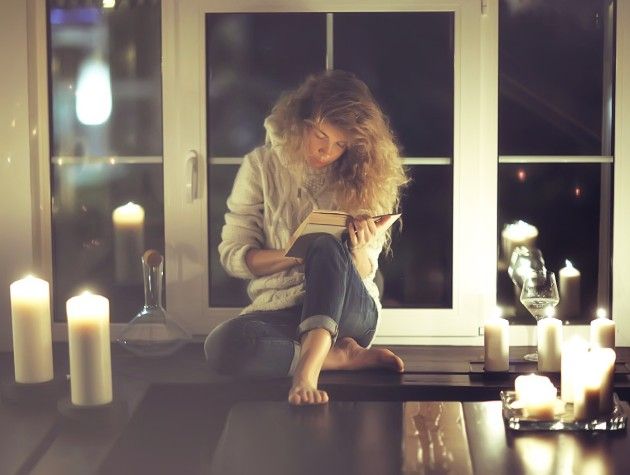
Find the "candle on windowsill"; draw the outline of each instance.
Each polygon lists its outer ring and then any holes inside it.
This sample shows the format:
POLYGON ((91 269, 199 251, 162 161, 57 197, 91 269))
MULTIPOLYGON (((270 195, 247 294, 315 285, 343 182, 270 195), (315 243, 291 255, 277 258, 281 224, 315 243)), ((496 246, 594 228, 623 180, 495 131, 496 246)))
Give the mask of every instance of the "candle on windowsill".
POLYGON ((68 323, 68 333, 70 368, 71 402, 77 406, 98 406, 112 402, 112 382, 109 328, 109 300, 102 296, 84 292, 83 294, 70 298, 66 303, 68 323))
POLYGON ((538 229, 534 226, 527 223, 521 220, 520 220, 513 223, 505 225, 501 235, 502 237, 502 249, 505 261, 509 263, 513 250, 518 246, 524 246, 530 248, 534 247, 538 234, 538 229))
POLYGON ((605 309, 599 308, 596 313, 597 317, 591 321, 590 329, 591 348, 615 348, 615 324, 611 319, 607 318, 607 313, 605 309))
POLYGON ((548 307, 545 312, 548 316, 538 321, 537 328, 538 370, 542 372, 558 372, 561 368, 562 323, 559 319, 553 317, 554 311, 553 307, 548 307))
POLYGON ((497 309, 497 314, 486 321, 484 325, 484 370, 488 372, 502 372, 509 371, 509 324, 507 320, 501 317, 501 311, 497 309))
POLYGON ((54 375, 53 368, 52 340, 49 285, 46 281, 30 275, 14 282, 10 286, 15 382, 28 384, 52 381, 54 375))
POLYGON ((559 272, 559 289, 560 301, 558 307, 558 317, 562 320, 568 320, 578 318, 581 310, 580 292, 581 282, 581 274, 579 270, 574 267, 570 260, 565 260, 565 266, 559 272))
POLYGON ((533 419, 548 420, 553 419, 557 410, 557 388, 554 387, 549 378, 534 374, 518 376, 515 381, 515 388, 518 406, 522 408, 524 416, 533 419))
POLYGON ((130 202, 122 206, 117 207, 112 214, 112 219, 114 228, 115 272, 116 281, 120 283, 141 282, 141 257, 144 251, 144 226, 145 212, 141 205, 130 202))

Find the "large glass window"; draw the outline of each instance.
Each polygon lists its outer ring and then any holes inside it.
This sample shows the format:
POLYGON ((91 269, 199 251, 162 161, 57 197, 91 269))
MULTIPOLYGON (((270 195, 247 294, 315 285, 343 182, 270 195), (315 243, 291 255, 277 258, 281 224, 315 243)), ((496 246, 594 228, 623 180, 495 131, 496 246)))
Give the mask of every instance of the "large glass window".
POLYGON ((102 1, 69 2, 62 0, 50 0, 48 6, 50 100, 51 104, 51 179, 52 201, 53 285, 56 321, 65 321, 65 301, 86 288, 110 298, 111 322, 125 322, 131 319, 144 304, 141 257, 144 250, 152 248, 164 253, 164 214, 162 154, 161 53, 160 1, 156 0, 117 2, 116 8, 105 8, 102 1))
POLYGON ((612 178, 612 161, 613 21, 614 5, 612 1, 575 0, 551 0, 544 2, 519 2, 501 0, 499 15, 499 126, 498 237, 501 244, 498 275, 498 300, 508 315, 516 316, 515 322, 530 324, 536 323, 517 300, 518 290, 508 276, 509 252, 513 247, 505 245, 506 239, 515 243, 523 242, 540 250, 548 270, 559 273, 560 298, 559 317, 568 322, 585 322, 592 318, 598 305, 610 309, 612 178), (580 274, 579 302, 567 311, 561 290, 568 285, 560 270, 570 266, 577 268, 580 274), (523 233, 530 233, 533 239, 523 241, 523 233))
POLYGON ((206 14, 207 106, 209 207, 209 303, 211 307, 239 307, 248 303, 244 281, 229 278, 219 264, 217 249, 226 200, 241 157, 264 140, 263 122, 281 91, 298 86, 308 74, 330 67, 351 71, 366 82, 389 117, 402 147, 404 160, 414 180, 403 198, 404 226, 393 240, 393 256, 383 256, 380 266, 384 283, 383 304, 387 307, 435 307, 448 308, 452 307, 453 201, 453 13, 414 13, 410 13, 206 14), (428 221, 432 229, 430 234, 425 231, 428 221))

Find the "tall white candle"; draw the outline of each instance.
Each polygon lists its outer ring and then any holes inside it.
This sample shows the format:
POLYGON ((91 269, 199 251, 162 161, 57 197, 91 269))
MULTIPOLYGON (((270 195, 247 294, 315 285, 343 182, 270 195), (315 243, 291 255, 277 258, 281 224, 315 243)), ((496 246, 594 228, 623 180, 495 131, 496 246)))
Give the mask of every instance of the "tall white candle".
POLYGON ((590 329, 591 348, 615 348, 615 323, 611 320, 607 318, 607 314, 605 310, 601 308, 597 310, 597 318, 591 321, 590 329))
POLYGON ((39 383, 52 380, 54 375, 53 365, 49 287, 48 282, 31 276, 14 282, 10 285, 15 381, 19 383, 39 383))
POLYGON ((560 301, 558 307, 558 315, 560 319, 573 319, 579 317, 581 308, 580 294, 581 278, 580 271, 574 267, 570 261, 566 259, 565 266, 559 272, 559 289, 560 301))
POLYGON ((610 348, 596 348, 591 350, 591 352, 597 360, 597 365, 601 375, 601 386, 599 404, 599 411, 600 415, 606 415, 612 412, 614 404, 613 394, 614 390, 614 377, 616 354, 614 350, 610 348))
POLYGON ((580 376, 580 374, 583 370, 582 366, 584 357, 590 347, 585 339, 575 336, 562 345, 561 364, 561 399, 567 403, 572 403, 574 400, 575 385, 580 376))
POLYGON ((495 317, 487 320, 484 326, 484 367, 485 371, 509 371, 509 324, 507 320, 503 318, 495 317))
POLYGON ((581 366, 582 370, 578 377, 575 387, 574 404, 574 412, 576 420, 590 420, 602 415, 607 415, 612 412, 614 403, 613 392, 614 365, 616 357, 614 350, 607 348, 594 348, 583 356, 581 366))
POLYGON ((112 385, 109 320, 109 300, 102 296, 85 292, 68 300, 66 306, 68 321, 68 333, 70 364, 71 402, 78 406, 92 406, 106 404, 112 401, 112 385))
POLYGON ((529 248, 534 247, 538 234, 538 228, 520 220, 516 222, 506 225, 502 232, 502 248, 505 260, 509 262, 513 251, 516 247, 522 245, 529 248))
POLYGON ((561 367, 562 324, 561 320, 551 317, 546 317, 538 321, 537 326, 538 352, 538 370, 544 372, 555 372, 560 371, 561 367))
POLYGON ((134 203, 130 202, 125 205, 116 208, 112 214, 112 219, 114 227, 115 269, 117 282, 124 283, 136 281, 141 281, 142 270, 141 263, 141 257, 144 251, 144 223, 145 213, 143 207, 134 203))

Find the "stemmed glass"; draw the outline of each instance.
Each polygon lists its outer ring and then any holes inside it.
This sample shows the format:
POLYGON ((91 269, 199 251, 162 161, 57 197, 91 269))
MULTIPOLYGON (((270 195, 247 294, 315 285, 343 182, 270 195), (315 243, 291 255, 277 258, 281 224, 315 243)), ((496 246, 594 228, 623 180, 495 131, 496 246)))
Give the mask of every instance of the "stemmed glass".
MULTIPOLYGON (((559 295, 554 272, 542 271, 532 272, 524 279, 520 299, 522 304, 537 321, 548 316, 553 309, 559 302, 559 295)), ((538 361, 538 353, 526 354, 524 359, 531 361, 538 361)))

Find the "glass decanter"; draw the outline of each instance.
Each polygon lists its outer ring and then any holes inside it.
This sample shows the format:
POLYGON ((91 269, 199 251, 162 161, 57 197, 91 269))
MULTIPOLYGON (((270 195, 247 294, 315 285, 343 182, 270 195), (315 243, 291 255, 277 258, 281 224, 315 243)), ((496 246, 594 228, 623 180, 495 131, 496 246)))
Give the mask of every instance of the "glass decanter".
POLYGON ((140 356, 151 357, 167 356, 173 353, 191 340, 190 334, 176 322, 170 318, 168 313, 162 305, 162 285, 164 260, 160 253, 154 250, 147 250, 142 257, 144 282, 145 304, 138 314, 127 324, 117 341, 128 350, 140 356))

